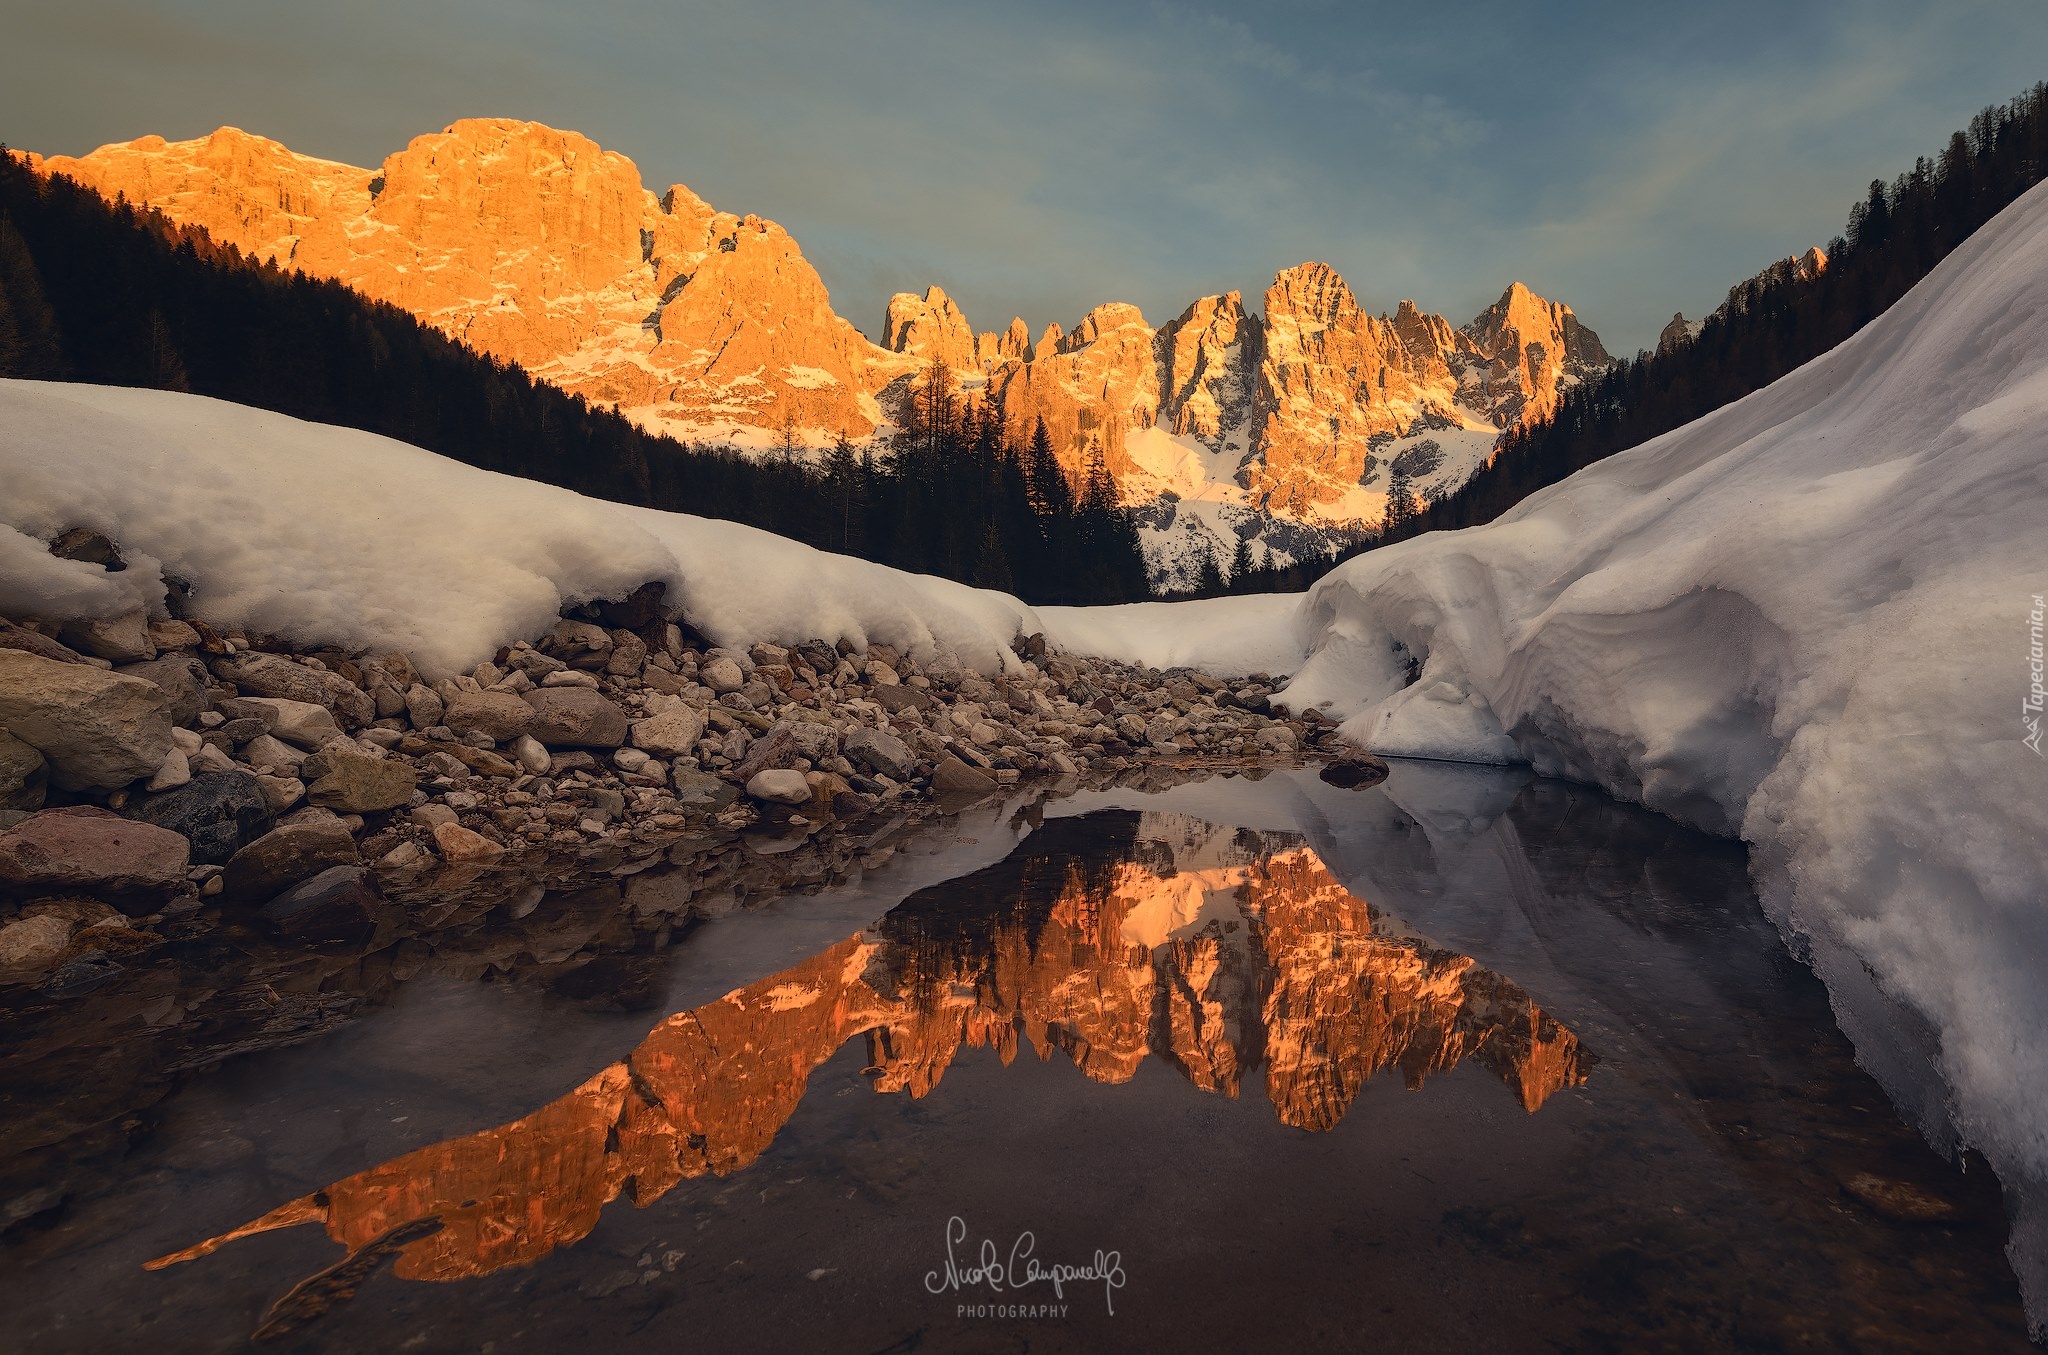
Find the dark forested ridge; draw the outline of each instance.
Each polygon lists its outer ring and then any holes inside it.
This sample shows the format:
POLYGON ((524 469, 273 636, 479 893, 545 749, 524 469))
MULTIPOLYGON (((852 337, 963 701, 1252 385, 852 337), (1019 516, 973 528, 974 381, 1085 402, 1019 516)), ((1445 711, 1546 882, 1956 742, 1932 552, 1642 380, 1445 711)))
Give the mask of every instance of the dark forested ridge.
POLYGON ((1098 603, 1142 599, 1149 594, 1137 534, 1100 469, 1076 486, 1060 473, 1047 446, 1008 446, 991 411, 957 401, 947 380, 916 393, 908 428, 882 451, 841 445, 818 467, 791 458, 759 460, 651 435, 626 419, 451 340, 408 314, 337 284, 256 262, 157 212, 106 199, 67 178, 42 176, 0 149, 0 375, 187 391, 397 438, 481 468, 562 486, 594 497, 739 521, 829 550, 1016 592, 1033 603, 1098 603))
MULTIPOLYGON (((1348 555, 1434 530, 1456 529, 1490 522, 1530 494, 1614 453, 1643 443, 1762 388, 1842 342, 1888 308, 1979 227, 2042 180, 2048 161, 2048 84, 2042 84, 2002 107, 1987 108, 1951 138, 1937 159, 1924 158, 1889 184, 1873 180, 1866 197, 1851 209, 1844 235, 1827 244, 1828 264, 1817 277, 1775 267, 1736 286, 1694 339, 1664 352, 1641 354, 1568 391, 1552 419, 1507 433, 1488 465, 1457 491, 1407 514, 1393 513, 1386 529, 1348 555)), ((1243 591, 1261 591, 1254 574, 1243 591)))

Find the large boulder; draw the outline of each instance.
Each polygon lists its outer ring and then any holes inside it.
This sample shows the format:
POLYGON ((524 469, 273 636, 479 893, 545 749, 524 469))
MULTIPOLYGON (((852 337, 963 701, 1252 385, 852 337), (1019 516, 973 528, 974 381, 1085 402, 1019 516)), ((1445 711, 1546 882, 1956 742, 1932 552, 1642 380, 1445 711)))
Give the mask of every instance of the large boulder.
POLYGON ((184 885, 190 860, 189 842, 179 834, 145 823, 135 822, 98 808, 82 806, 38 812, 0 835, 0 886, 20 896, 77 890, 144 914, 184 885))
POLYGON ((259 920, 273 932, 303 942, 362 942, 374 933, 380 898, 372 875, 362 866, 338 865, 323 871, 275 896, 260 909, 259 920))
POLYGON ((534 712, 534 723, 528 732, 547 747, 614 749, 623 745, 629 727, 625 711, 595 690, 579 687, 551 687, 527 692, 522 699, 534 712))
POLYGON ((163 691, 152 682, 80 664, 63 663, 14 649, 0 649, 0 726, 41 753, 50 766, 51 783, 64 790, 114 789, 158 772, 172 746, 170 709, 163 691))
POLYGON ((340 819, 323 819, 280 826, 238 851, 223 870, 222 902, 228 904, 260 904, 285 889, 332 867, 356 864, 360 858, 356 841, 340 819))
POLYGON ((860 727, 848 732, 844 742, 844 753, 847 758, 865 765, 874 771, 900 781, 910 776, 915 771, 916 759, 912 751, 900 738, 887 731, 860 727))
POLYGON ((390 758, 381 758, 352 749, 345 741, 333 743, 301 764, 300 777, 307 781, 307 797, 310 804, 344 813, 366 814, 405 806, 417 787, 418 775, 413 768, 390 758))
POLYGON ((32 811, 41 808, 44 802, 49 769, 44 758, 35 748, 0 729, 0 810, 19 810, 32 811))
POLYGON ((632 745, 654 756, 670 759, 690 755, 704 734, 706 723, 702 713, 686 705, 679 703, 659 713, 632 723, 630 737, 632 745))
POLYGON ((201 772, 186 784, 169 791, 132 800, 123 812, 125 817, 174 831, 188 840, 194 863, 225 865, 241 847, 271 831, 275 814, 256 777, 239 771, 201 772))
POLYGON ((451 700, 446 702, 442 722, 459 735, 480 733, 500 743, 512 741, 525 734, 535 721, 534 708, 514 694, 506 692, 483 691, 479 692, 460 692, 451 700))
POLYGON ((235 684, 244 694, 314 703, 328 708, 345 726, 352 728, 368 724, 376 718, 375 702, 368 694, 338 673, 308 667, 278 655, 256 652, 242 652, 213 660, 212 668, 216 675, 235 684))
POLYGON ((168 704, 172 723, 181 726, 190 725, 201 712, 211 708, 212 700, 206 667, 194 653, 184 652, 165 654, 145 662, 129 664, 115 671, 152 682, 164 692, 168 704))

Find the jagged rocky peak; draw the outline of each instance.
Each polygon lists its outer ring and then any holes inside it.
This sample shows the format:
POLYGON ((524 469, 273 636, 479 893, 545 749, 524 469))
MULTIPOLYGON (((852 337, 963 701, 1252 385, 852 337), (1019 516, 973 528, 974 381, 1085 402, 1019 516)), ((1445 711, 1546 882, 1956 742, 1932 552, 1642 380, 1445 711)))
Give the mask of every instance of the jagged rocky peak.
POLYGON ((1145 329, 1148 338, 1151 332, 1139 308, 1132 304, 1120 302, 1107 302, 1099 305, 1089 311, 1076 326, 1058 345, 1058 352, 1069 352, 1094 343, 1106 332, 1131 328, 1145 329))
POLYGON ((932 284, 921 298, 911 293, 897 293, 889 300, 885 316, 883 346, 895 352, 910 354, 928 362, 936 359, 957 370, 972 370, 978 367, 975 336, 959 307, 941 287, 932 284))
POLYGON ((1681 313, 1674 313, 1672 320, 1660 331, 1655 352, 1662 354, 1669 353, 1691 342, 1697 335, 1701 327, 1700 322, 1688 322, 1681 313))
POLYGON ((977 336, 975 346, 976 364, 985 370, 997 363, 1026 360, 1030 354, 1031 344, 1029 329, 1022 317, 1015 317, 1006 331, 1001 333, 987 332, 977 336))
POLYGON ((1256 369, 1262 333, 1257 318, 1245 312, 1240 293, 1232 291, 1200 298, 1159 331, 1158 341, 1162 378, 1160 422, 1175 434, 1192 436, 1215 449, 1230 427, 1241 422, 1249 393, 1250 373, 1256 369))
POLYGON ((1488 365, 1467 399, 1501 427, 1550 415, 1564 390, 1611 365, 1613 360, 1592 330, 1581 324, 1569 306, 1543 299, 1518 281, 1511 284, 1499 300, 1461 331, 1488 365))
POLYGON ((1131 468, 1124 437, 1131 430, 1151 427, 1159 409, 1159 373, 1154 351, 1155 335, 1136 305, 1108 302, 1089 311, 1070 334, 1051 324, 1026 361, 1001 366, 990 373, 990 391, 1000 402, 1009 435, 1020 442, 1030 437, 1040 419, 1044 422, 1056 456, 1071 473, 1082 473, 1092 452, 1099 450, 1112 475, 1122 475, 1131 468))

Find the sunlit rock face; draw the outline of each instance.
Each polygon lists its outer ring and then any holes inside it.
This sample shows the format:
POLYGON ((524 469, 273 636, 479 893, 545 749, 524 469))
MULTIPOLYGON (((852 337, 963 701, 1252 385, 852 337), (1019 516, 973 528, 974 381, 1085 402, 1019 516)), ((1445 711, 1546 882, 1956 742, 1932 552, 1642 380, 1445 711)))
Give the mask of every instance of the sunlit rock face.
POLYGON ((798 1107, 811 1074, 852 1038, 865 1037, 875 1091, 930 1096, 962 1048, 992 1048, 1007 1065, 1026 1042, 1043 1058, 1066 1057, 1098 1084, 1127 1083, 1148 1056, 1174 1066, 1196 1090, 1230 1096, 1259 1074, 1281 1121, 1313 1132, 1333 1129, 1375 1073, 1397 1069, 1407 1087, 1469 1059, 1499 1076, 1527 1111, 1586 1077, 1577 1039, 1510 981, 1461 956, 1379 931, 1380 919, 1296 839, 1168 815, 1144 815, 1118 861, 1020 853, 964 882, 990 911, 962 922, 956 905, 919 915, 915 896, 874 931, 855 935, 799 964, 661 1023, 629 1056, 523 1120, 421 1149, 346 1179, 150 1266, 195 1259, 239 1237, 316 1220, 354 1253, 421 1219, 440 1227, 398 1246, 397 1275, 442 1281, 527 1263, 589 1234, 604 1206, 626 1191, 642 1206, 690 1177, 739 1173, 760 1157, 798 1107))
MULTIPOLYGON (((790 235, 774 222, 717 211, 683 186, 649 192, 632 161, 577 134, 512 119, 469 119, 413 141, 374 170, 319 160, 229 127, 187 143, 153 137, 33 163, 199 226, 250 255, 344 283, 659 433, 758 450, 887 436, 935 362, 970 402, 995 401, 1010 439, 1023 445, 1043 422, 1056 459, 1078 482, 1097 455, 1134 509, 1155 585, 1191 586, 1204 556, 1229 560, 1241 538, 1286 563, 1348 544, 1379 525, 1395 464, 1425 499, 1453 491, 1487 460, 1502 430, 1551 415, 1564 391, 1608 365, 1606 350, 1569 309, 1514 283, 1494 306, 1461 328, 1404 300, 1391 315, 1369 313, 1333 268, 1313 261, 1280 271, 1253 312, 1236 291, 1201 297, 1158 330, 1122 301, 1097 305, 1069 332, 1053 322, 1034 341, 1023 318, 977 336, 959 304, 939 286, 891 298, 875 343, 834 311, 824 284, 790 235)), ((1808 276, 1826 264, 1817 253, 1776 266, 1788 276, 1808 276)))
POLYGON ((911 293, 897 293, 889 301, 885 315, 883 345, 892 351, 914 357, 925 363, 937 361, 958 372, 970 372, 978 369, 977 341, 958 305, 936 284, 921 297, 911 293))
POLYGON ((890 359, 832 311, 824 286, 789 235, 774 223, 715 211, 681 185, 658 196, 644 188, 634 162, 573 133, 510 119, 467 119, 413 141, 374 170, 315 159, 231 127, 179 144, 152 137, 44 162, 44 168, 198 226, 251 256, 335 280, 408 311, 451 336, 600 403, 621 405, 652 426, 683 432, 784 425, 865 436, 876 422, 868 363, 890 359))

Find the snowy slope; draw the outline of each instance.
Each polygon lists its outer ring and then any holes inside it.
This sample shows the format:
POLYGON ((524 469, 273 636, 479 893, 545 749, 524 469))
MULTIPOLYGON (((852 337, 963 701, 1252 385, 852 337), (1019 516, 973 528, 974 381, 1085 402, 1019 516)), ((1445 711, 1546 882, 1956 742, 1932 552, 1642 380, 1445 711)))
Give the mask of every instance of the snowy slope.
POLYGON ((543 633, 564 603, 623 595, 646 580, 663 580, 700 630, 722 643, 814 637, 883 642, 926 654, 939 645, 986 672, 1016 661, 1006 647, 1015 634, 1043 629, 1030 609, 1013 597, 821 552, 742 525, 591 500, 561 489, 475 469, 391 439, 190 395, 68 384, 0 380, 0 615, 109 615, 141 604, 161 611, 164 572, 192 583, 202 616, 307 641, 406 651, 435 673, 465 671, 510 641, 543 633), (86 526, 118 540, 131 568, 117 574, 49 556, 43 543, 68 527, 86 526))
POLYGON ((2048 760, 2023 741, 2048 561, 2048 186, 2014 204, 1859 336, 1758 394, 1537 494, 1492 526, 1405 542, 1346 564, 1309 593, 1299 620, 1312 653, 1287 696, 1349 716, 1345 732, 1382 752, 1482 761, 1530 760, 1540 771, 1588 780, 1684 820, 1750 840, 1766 905, 1824 976, 1860 1055, 1940 1140, 1978 1145, 2019 1197, 2016 1251, 2036 1321, 2048 1305, 2048 760))

